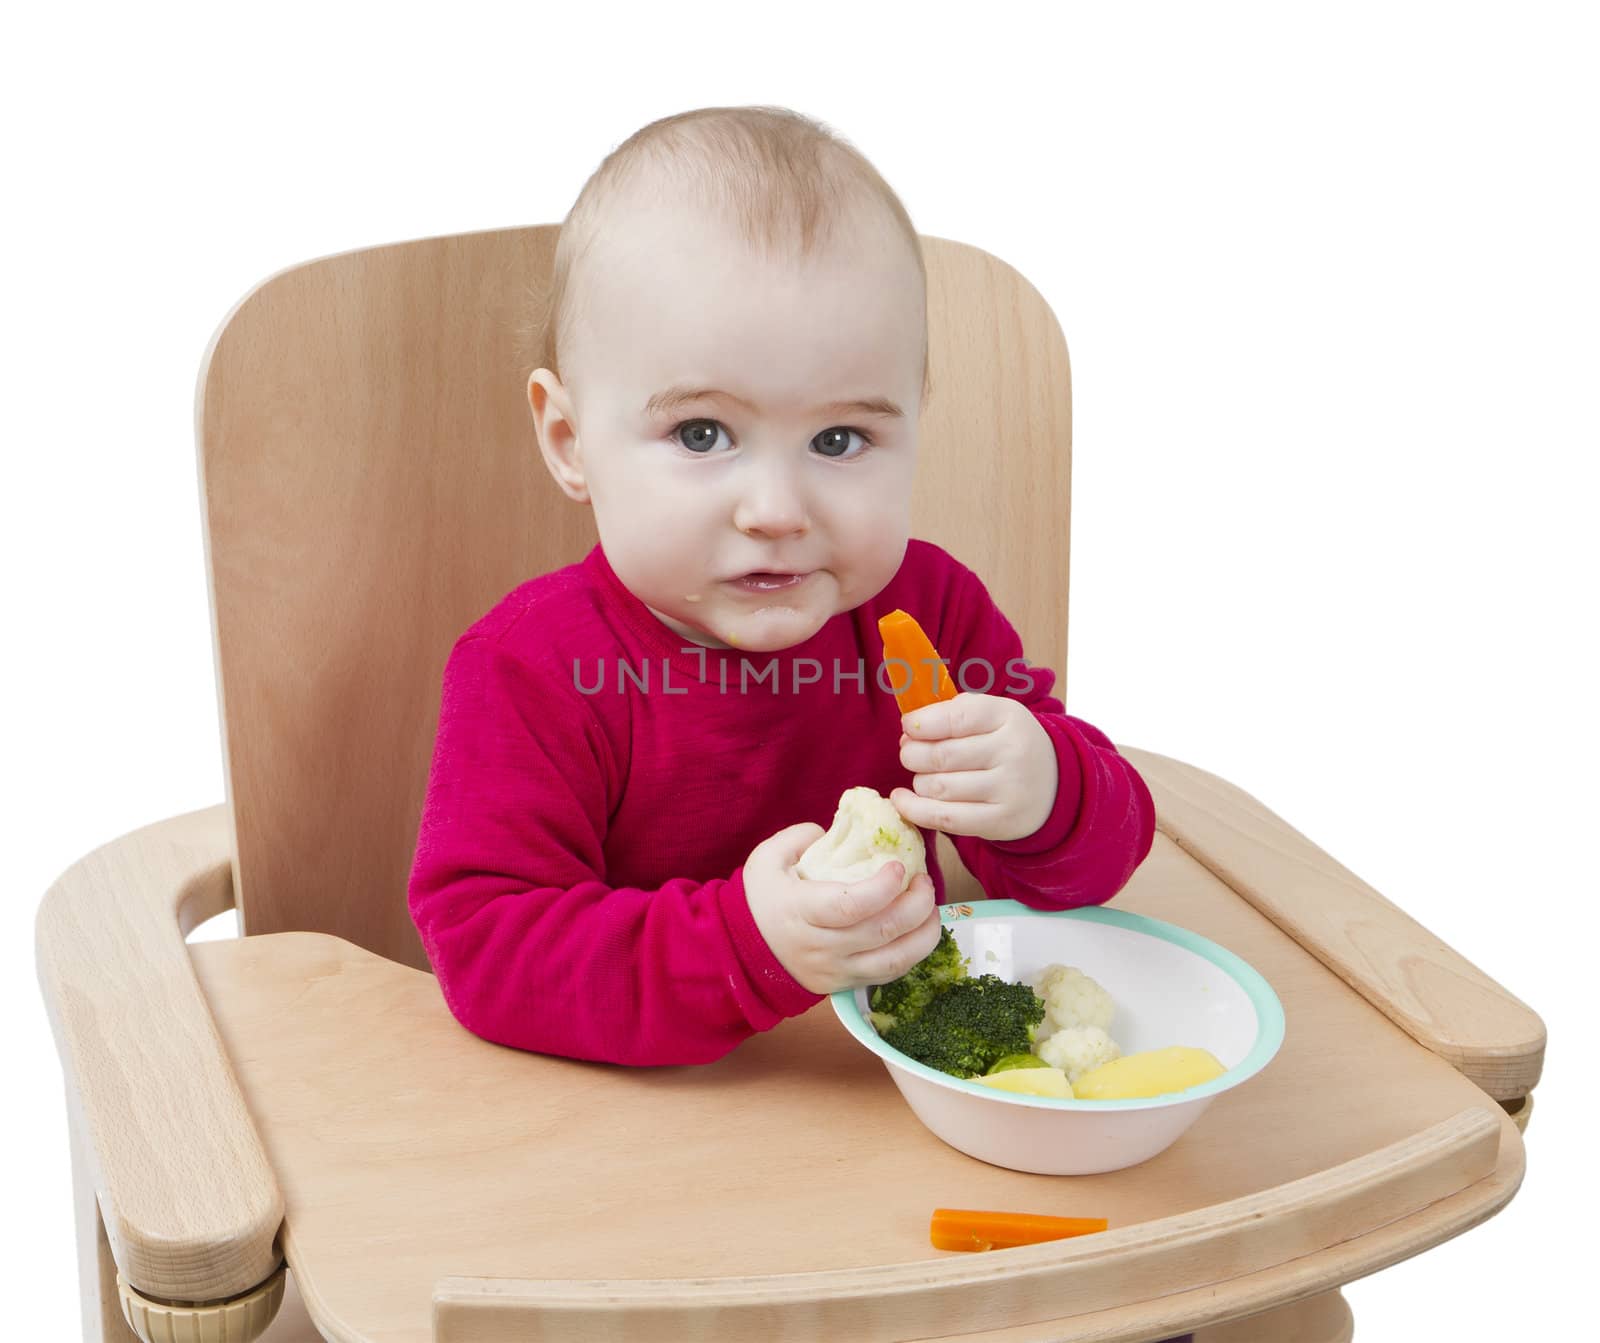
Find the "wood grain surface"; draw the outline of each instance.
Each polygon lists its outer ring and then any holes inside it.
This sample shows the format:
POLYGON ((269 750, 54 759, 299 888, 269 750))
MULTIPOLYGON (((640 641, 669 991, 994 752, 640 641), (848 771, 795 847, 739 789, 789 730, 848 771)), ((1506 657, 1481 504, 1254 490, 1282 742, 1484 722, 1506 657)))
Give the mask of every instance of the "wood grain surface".
POLYGON ((1234 950, 1266 975, 1283 1001, 1288 1025, 1283 1050, 1260 1076, 1220 1098, 1173 1148, 1138 1168, 1091 1177, 1039 1177, 985 1165, 948 1148, 917 1122, 882 1069, 822 1005, 701 1068, 634 1069, 528 1054, 476 1039, 450 1018, 432 978, 322 934, 290 933, 193 945, 191 954, 287 1201, 283 1246, 311 1316, 334 1338, 420 1341, 430 1336, 437 1282, 441 1338, 480 1339, 557 1320, 561 1336, 667 1338, 714 1326, 727 1337, 795 1337, 848 1320, 852 1339, 914 1338, 1096 1313, 1209 1285, 1218 1321, 1310 1295, 1453 1234, 1506 1202, 1520 1177, 1523 1150, 1516 1128, 1493 1099, 1398 1028, 1279 928, 1163 836, 1115 905, 1180 923, 1234 950), (1109 1217, 1101 1236, 970 1257, 932 1249, 927 1216, 939 1204, 1109 1217), (1285 1297, 1231 1291, 1275 1268, 1282 1271, 1285 1297), (1304 1279, 1293 1275, 1333 1244, 1350 1248, 1304 1279), (1397 1242, 1384 1229, 1410 1225, 1397 1242))

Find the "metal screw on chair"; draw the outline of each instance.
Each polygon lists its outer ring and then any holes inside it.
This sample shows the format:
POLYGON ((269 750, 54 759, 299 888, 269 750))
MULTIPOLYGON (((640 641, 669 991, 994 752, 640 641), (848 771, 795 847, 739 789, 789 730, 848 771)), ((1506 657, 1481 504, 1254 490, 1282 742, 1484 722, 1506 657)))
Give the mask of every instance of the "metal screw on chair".
POLYGON ((237 1297, 211 1302, 180 1302, 146 1297, 130 1285, 119 1270, 116 1279, 119 1300, 125 1321, 144 1343, 251 1343, 263 1334, 279 1310, 285 1293, 286 1265, 282 1265, 260 1285, 237 1297))

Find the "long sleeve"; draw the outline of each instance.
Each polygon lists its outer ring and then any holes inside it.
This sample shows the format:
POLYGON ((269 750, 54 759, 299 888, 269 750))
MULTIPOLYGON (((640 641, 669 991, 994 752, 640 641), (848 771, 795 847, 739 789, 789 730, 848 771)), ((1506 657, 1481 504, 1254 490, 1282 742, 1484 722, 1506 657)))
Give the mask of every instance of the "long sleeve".
MULTIPOLYGON (((990 898, 1010 898, 1036 908, 1058 909, 1105 903, 1122 889, 1154 844, 1154 806, 1147 784, 1100 729, 1065 712, 1063 702, 1051 694, 1056 678, 1050 667, 1026 667, 1020 636, 974 574, 964 570, 951 618, 938 646, 956 671, 968 659, 980 659, 994 670, 994 683, 986 693, 1007 695, 1025 703, 1048 733, 1056 751, 1059 781, 1051 812, 1034 834, 1009 841, 988 841, 971 836, 951 835, 954 848, 990 898)), ((978 690, 987 675, 978 664, 957 682, 978 690)))
POLYGON ((607 885, 603 847, 613 791, 611 751, 588 705, 551 670, 525 662, 490 638, 464 636, 452 651, 444 672, 439 723, 407 901, 448 1007, 460 1024, 482 1038, 526 1050, 628 1064, 684 1064, 714 1061, 749 1036, 819 1001, 782 970, 756 928, 744 896, 742 868, 706 882, 678 877, 652 889, 607 885))

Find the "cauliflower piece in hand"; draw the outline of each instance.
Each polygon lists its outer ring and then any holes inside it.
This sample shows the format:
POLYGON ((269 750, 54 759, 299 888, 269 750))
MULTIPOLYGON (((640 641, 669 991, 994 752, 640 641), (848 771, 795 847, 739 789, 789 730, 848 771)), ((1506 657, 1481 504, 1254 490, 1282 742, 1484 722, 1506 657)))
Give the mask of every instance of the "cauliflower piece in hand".
POLYGON ((1036 1046, 1034 1052, 1048 1064, 1065 1072, 1069 1083, 1074 1085, 1084 1073, 1121 1057, 1121 1048, 1101 1027, 1092 1025, 1064 1026, 1036 1046))
POLYGON ((904 868, 902 892, 916 875, 927 873, 925 846, 921 831, 904 820, 891 801, 869 786, 856 786, 843 791, 830 829, 808 847, 793 869, 802 879, 850 883, 871 876, 891 860, 899 860, 904 868))
POLYGON ((1108 1031, 1115 1013, 1115 1003, 1104 988, 1076 967, 1052 963, 1039 977, 1035 990, 1046 1000, 1050 1029, 1054 1031, 1071 1027, 1097 1027, 1103 1032, 1108 1031))

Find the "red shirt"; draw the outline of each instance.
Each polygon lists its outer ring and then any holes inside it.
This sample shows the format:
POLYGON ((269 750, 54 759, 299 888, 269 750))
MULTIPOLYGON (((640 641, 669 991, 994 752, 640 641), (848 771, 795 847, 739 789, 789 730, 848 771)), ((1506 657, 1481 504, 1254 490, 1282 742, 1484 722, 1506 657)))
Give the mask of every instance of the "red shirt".
MULTIPOLYGON (((802 820, 830 827, 842 791, 866 784, 885 796, 914 778, 899 762, 900 714, 892 689, 903 673, 884 666, 878 616, 903 608, 921 623, 961 690, 1011 695, 1033 710, 1056 745, 1060 776, 1053 811, 1034 835, 1002 843, 953 834, 954 848, 989 896, 1052 909, 1103 903, 1119 891, 1152 848, 1155 811, 1145 782, 1099 729, 1064 712, 1050 668, 1027 667, 1018 635, 976 575, 936 544, 911 538, 898 574, 874 599, 829 619, 811 639, 775 653, 701 647, 673 632, 621 583, 597 544, 582 561, 519 585, 459 637, 443 670, 440 718, 408 892, 409 908, 449 1009, 463 1027, 485 1039, 526 1050, 635 1065, 704 1063, 821 1000, 782 968, 754 923, 743 892, 743 863, 760 841, 802 820)), ((946 893, 932 830, 923 830, 929 871, 940 903, 946 893)))

